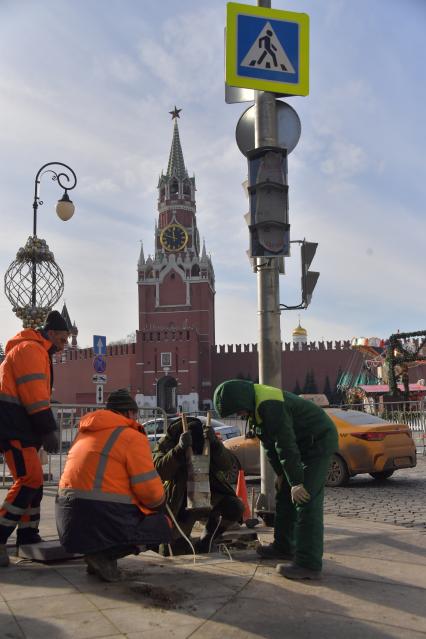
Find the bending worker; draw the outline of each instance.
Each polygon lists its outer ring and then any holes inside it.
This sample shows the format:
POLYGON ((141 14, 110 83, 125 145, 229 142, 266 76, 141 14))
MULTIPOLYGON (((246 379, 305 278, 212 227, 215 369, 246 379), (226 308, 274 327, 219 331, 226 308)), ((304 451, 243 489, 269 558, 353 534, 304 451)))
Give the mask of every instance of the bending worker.
POLYGON ((290 579, 317 579, 321 577, 323 548, 323 509, 324 487, 332 453, 338 448, 337 431, 332 421, 322 408, 289 392, 244 380, 231 380, 218 385, 214 395, 214 404, 218 413, 223 417, 236 413, 249 418, 256 434, 263 444, 267 456, 276 474, 276 512, 273 544, 259 546, 257 552, 263 558, 291 560, 291 564, 279 564, 276 571, 290 579))
POLYGON ((163 514, 165 498, 162 482, 154 468, 149 443, 141 425, 135 420, 138 413, 137 403, 124 388, 110 393, 105 408, 85 415, 80 422, 78 435, 69 452, 65 468, 60 480, 56 504, 56 522, 61 543, 68 552, 84 554, 88 572, 96 575, 105 581, 120 581, 120 573, 116 560, 130 554, 139 554, 141 545, 167 543, 171 540, 171 530, 168 518, 163 514))
POLYGON ((17 526, 17 545, 36 543, 42 541, 39 532, 40 508, 43 492, 43 473, 38 451, 42 445, 46 452, 53 453, 58 451, 57 425, 51 409, 50 400, 53 377, 51 357, 53 353, 63 351, 69 336, 68 324, 58 311, 53 311, 48 314, 43 328, 38 330, 25 329, 7 342, 5 351, 6 356, 0 367, 0 449, 3 453, 14 482, 0 508, 0 566, 6 567, 10 562, 6 547, 7 540, 17 526))
MULTIPOLYGON (((186 536, 190 535, 195 522, 200 518, 199 512, 187 508, 187 475, 186 452, 190 446, 196 455, 202 454, 205 438, 210 441, 210 464, 209 477, 212 509, 209 514, 204 530, 194 546, 197 553, 208 552, 213 538, 217 537, 233 524, 242 520, 244 505, 223 475, 223 471, 232 470, 232 455, 217 437, 212 427, 204 428, 201 420, 194 417, 188 417, 188 432, 183 432, 182 422, 180 418, 170 422, 166 434, 160 441, 154 453, 154 464, 166 487, 167 501, 180 527, 186 536)), ((183 554, 191 552, 190 547, 176 527, 173 531, 173 542, 171 546, 173 554, 183 554)), ((168 553, 163 546, 160 551, 163 555, 168 553)))

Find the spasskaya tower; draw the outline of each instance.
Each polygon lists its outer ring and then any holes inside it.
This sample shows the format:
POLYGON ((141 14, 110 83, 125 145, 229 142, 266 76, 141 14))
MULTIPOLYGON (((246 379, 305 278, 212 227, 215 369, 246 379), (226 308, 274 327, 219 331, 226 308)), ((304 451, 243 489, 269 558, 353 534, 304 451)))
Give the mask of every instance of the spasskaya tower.
POLYGON ((158 185, 158 220, 155 227, 154 254, 145 258, 142 245, 138 265, 139 319, 136 351, 137 355, 138 403, 141 407, 163 407, 167 412, 190 411, 211 407, 212 387, 212 347, 215 343, 214 297, 215 293, 214 270, 204 242, 201 249, 196 215, 195 186, 195 177, 189 177, 185 165, 180 139, 178 124, 181 109, 174 108, 171 112, 173 124, 173 135, 166 174, 161 174, 158 185))

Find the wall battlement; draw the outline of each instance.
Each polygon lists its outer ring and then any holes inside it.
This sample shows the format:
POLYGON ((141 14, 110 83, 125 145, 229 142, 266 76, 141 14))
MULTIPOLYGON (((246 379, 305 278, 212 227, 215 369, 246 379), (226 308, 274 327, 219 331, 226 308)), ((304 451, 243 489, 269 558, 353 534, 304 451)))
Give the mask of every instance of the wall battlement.
MULTIPOLYGON (((305 344, 301 343, 282 342, 282 351, 304 352, 309 351, 344 351, 351 350, 351 340, 337 340, 335 341, 328 341, 310 342, 305 344)), ((214 353, 219 354, 257 353, 258 349, 258 344, 238 344, 216 345, 212 347, 214 353)))
MULTIPOLYGON (((57 355, 53 355, 53 363, 62 363, 69 361, 92 359, 97 355, 92 348, 69 348, 57 355)), ((109 346, 107 346, 106 353, 106 357, 116 357, 132 355, 136 352, 136 343, 125 343, 109 346)))

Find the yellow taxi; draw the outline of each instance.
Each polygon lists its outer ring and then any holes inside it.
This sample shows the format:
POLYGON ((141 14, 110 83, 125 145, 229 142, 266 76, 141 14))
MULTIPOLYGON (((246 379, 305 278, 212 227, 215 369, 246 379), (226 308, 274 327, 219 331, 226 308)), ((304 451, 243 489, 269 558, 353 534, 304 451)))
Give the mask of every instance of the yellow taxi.
MULTIPOLYGON (((340 408, 323 408, 335 423, 339 437, 339 448, 332 457, 326 485, 334 487, 345 485, 352 476, 369 473, 375 480, 386 480, 398 469, 416 467, 416 448, 408 425, 389 422, 379 417, 355 410, 347 410, 340 408)), ((223 443, 234 455, 235 462, 232 476, 242 467, 246 475, 260 475, 259 440, 250 432, 244 436, 236 437, 223 443)))

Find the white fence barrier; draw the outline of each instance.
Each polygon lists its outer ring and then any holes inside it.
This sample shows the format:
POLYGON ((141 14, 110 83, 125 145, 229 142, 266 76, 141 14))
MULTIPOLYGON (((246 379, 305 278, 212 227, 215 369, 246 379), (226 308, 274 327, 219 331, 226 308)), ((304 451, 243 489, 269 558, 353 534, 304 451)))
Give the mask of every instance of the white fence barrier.
MULTIPOLYGON (((48 462, 43 466, 45 485, 53 484, 57 484, 62 473, 68 452, 78 432, 78 424, 81 418, 87 413, 103 408, 103 406, 90 404, 86 405, 76 404, 71 405, 59 404, 52 404, 52 410, 58 425, 59 432, 60 448, 58 454, 47 455, 48 462)), ((160 408, 154 409, 139 409, 138 421, 143 422, 157 417, 168 420, 173 419, 167 416, 164 410, 160 408)), ((5 488, 11 485, 12 478, 6 465, 0 453, 0 488, 5 488)), ((245 420, 232 419, 220 419, 225 424, 237 426, 242 434, 244 431, 245 420)), ((195 414, 205 415, 207 413, 190 413, 195 414)))

